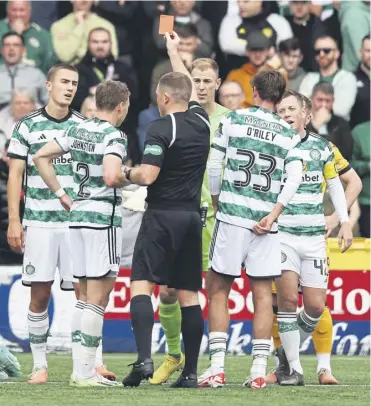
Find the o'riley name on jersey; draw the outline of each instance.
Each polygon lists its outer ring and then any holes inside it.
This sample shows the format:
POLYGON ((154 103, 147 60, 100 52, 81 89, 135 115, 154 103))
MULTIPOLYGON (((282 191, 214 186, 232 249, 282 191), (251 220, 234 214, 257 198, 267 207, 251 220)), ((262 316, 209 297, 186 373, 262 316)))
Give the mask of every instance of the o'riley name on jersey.
MULTIPOLYGON (((283 211, 279 219, 279 231, 291 233, 297 235, 313 236, 324 235, 325 229, 325 221, 323 201, 323 181, 338 176, 335 165, 334 156, 331 145, 327 140, 316 134, 308 132, 307 135, 297 147, 298 152, 302 158, 304 163, 302 182, 293 198, 283 211)), ((286 182, 286 174, 284 174, 283 182, 286 182)))
POLYGON ((65 136, 57 137, 56 140, 64 151, 70 152, 72 160, 74 188, 74 201, 70 213, 70 227, 87 228, 107 228, 112 226, 121 227, 121 211, 119 206, 121 202, 121 193, 117 193, 116 189, 105 186, 103 178, 103 159, 105 155, 114 154, 124 161, 127 155, 127 140, 125 135, 119 130, 106 121, 95 118, 85 121, 75 126, 70 127, 65 136))
MULTIPOLYGON (((213 148, 225 154, 225 167, 218 207, 217 218, 221 221, 250 229, 265 216, 269 214, 276 203, 281 187, 281 182, 284 166, 291 161, 302 160, 295 153, 295 147, 300 141, 299 135, 285 122, 277 115, 266 109, 258 107, 253 107, 248 109, 240 110, 227 114, 222 121, 214 138, 213 148)), ((277 223, 272 226, 272 232, 277 232, 277 223)))
MULTIPOLYGON (((69 217, 68 213, 62 206, 59 200, 44 182, 33 162, 33 157, 41 147, 55 138, 64 134, 67 129, 72 125, 82 122, 84 117, 71 109, 69 113, 64 119, 60 120, 55 119, 47 114, 45 107, 21 118, 16 125, 14 129, 8 151, 8 157, 26 160, 26 175, 24 179, 25 201, 25 209, 23 221, 23 225, 27 226, 50 227, 68 227, 69 217)), ((73 196, 73 178, 72 173, 71 158, 68 154, 53 160, 54 167, 59 181, 61 185, 69 195, 73 196)))

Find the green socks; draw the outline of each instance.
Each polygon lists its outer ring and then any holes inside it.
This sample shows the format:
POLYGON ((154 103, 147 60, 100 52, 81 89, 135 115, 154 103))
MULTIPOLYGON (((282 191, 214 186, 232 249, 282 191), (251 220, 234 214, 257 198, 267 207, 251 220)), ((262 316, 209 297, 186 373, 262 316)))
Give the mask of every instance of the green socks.
POLYGON ((159 316, 161 324, 164 330, 168 347, 168 351, 169 355, 177 357, 181 355, 181 342, 180 338, 181 328, 181 312, 179 302, 172 304, 164 304, 160 303, 159 310, 159 316))

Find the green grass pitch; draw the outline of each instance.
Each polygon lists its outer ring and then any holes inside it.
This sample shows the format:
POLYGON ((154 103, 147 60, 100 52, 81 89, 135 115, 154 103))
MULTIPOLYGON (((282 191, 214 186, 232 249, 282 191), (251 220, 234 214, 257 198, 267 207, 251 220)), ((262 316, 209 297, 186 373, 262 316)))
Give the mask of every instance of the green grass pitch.
MULTIPOLYGON (((12 379, 5 383, 0 383, 0 404, 16 406, 49 406, 62 405, 83 406, 121 405, 139 406, 164 405, 175 406, 179 405, 190 406, 209 405, 240 406, 274 406, 278 405, 289 406, 328 406, 332 405, 341 406, 357 406, 370 405, 370 357, 356 357, 336 356, 332 357, 332 366, 334 375, 339 379, 341 386, 319 386, 316 373, 316 360, 314 356, 303 356, 302 360, 305 373, 306 386, 301 388, 272 386, 260 391, 253 391, 240 386, 248 374, 251 363, 251 356, 227 356, 226 363, 227 378, 229 385, 221 389, 196 389, 192 390, 176 389, 170 389, 167 385, 154 387, 146 383, 135 389, 121 387, 109 389, 94 388, 88 389, 69 387, 68 382, 71 371, 71 355, 48 355, 49 369, 49 381, 47 385, 33 386, 26 384, 27 376, 32 366, 32 359, 30 354, 19 354, 18 358, 22 366, 24 377, 12 379)), ((105 361, 110 370, 116 373, 119 380, 123 378, 129 370, 127 364, 135 360, 135 354, 105 354, 105 361)), ((199 363, 199 372, 209 364, 207 356, 202 356, 199 363)), ((161 363, 162 356, 157 354, 154 358, 156 367, 161 363)), ((270 357, 270 368, 275 361, 270 357)))

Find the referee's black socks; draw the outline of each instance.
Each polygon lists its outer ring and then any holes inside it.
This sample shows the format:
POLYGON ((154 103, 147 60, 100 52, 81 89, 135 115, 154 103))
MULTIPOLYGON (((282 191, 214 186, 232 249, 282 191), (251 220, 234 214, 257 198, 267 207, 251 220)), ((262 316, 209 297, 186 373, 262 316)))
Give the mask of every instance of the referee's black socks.
POLYGON ((151 358, 151 353, 152 333, 154 322, 154 315, 151 297, 146 295, 138 295, 131 299, 130 309, 132 326, 138 351, 138 362, 142 362, 147 358, 151 358))
POLYGON ((183 307, 181 308, 182 318, 181 328, 183 339, 185 355, 185 366, 183 372, 183 376, 187 376, 191 374, 197 375, 197 366, 200 348, 204 329, 204 321, 202 311, 200 305, 193 305, 195 306, 183 307))

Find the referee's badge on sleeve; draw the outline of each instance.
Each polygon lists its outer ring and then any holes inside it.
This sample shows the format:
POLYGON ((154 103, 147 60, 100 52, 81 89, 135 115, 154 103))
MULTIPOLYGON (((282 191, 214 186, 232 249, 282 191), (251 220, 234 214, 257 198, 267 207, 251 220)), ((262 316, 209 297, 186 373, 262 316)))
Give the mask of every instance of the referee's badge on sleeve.
POLYGON ((144 155, 150 154, 153 155, 161 155, 163 152, 162 148, 160 146, 156 145, 147 145, 144 151, 144 155))

